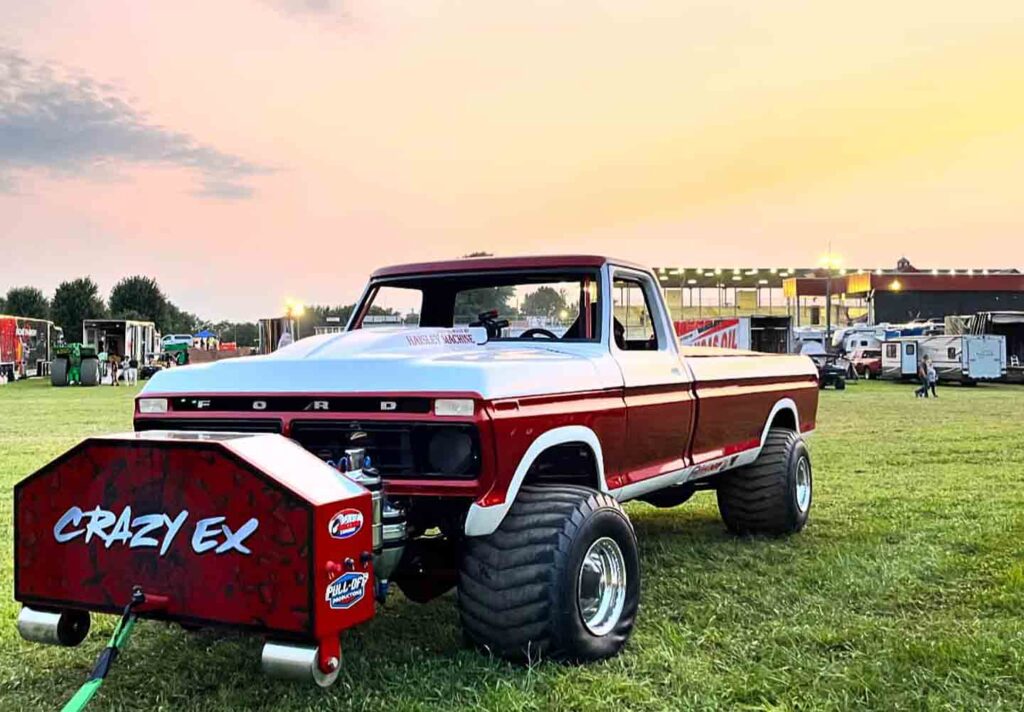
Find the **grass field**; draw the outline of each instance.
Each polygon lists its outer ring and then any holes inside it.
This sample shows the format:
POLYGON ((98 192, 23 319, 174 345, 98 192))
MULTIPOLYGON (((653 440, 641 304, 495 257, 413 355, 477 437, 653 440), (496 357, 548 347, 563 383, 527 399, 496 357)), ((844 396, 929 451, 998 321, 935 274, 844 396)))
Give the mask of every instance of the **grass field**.
MULTIPOLYGON (((395 595, 374 621, 343 636, 344 668, 336 686, 326 691, 269 680, 259 673, 259 640, 198 634, 151 622, 141 623, 129 648, 93 704, 93 709, 438 710, 474 708, 496 710, 795 709, 1024 709, 1024 387, 944 388, 940 400, 915 400, 906 386, 859 382, 844 392, 825 392, 812 449, 815 466, 815 499, 809 526, 801 535, 785 540, 741 540, 725 534, 711 493, 671 511, 628 505, 640 539, 644 587, 638 628, 622 657, 583 669, 544 663, 524 670, 462 648, 451 594, 422 607, 395 595)), ((124 389, 53 389, 40 382, 0 387, 0 646, 0 710, 57 709, 85 679, 114 622, 110 617, 94 620, 94 634, 78 649, 57 649, 23 643, 14 629, 17 610, 11 591, 11 488, 16 481, 88 434, 130 428, 131 391, 124 389)))

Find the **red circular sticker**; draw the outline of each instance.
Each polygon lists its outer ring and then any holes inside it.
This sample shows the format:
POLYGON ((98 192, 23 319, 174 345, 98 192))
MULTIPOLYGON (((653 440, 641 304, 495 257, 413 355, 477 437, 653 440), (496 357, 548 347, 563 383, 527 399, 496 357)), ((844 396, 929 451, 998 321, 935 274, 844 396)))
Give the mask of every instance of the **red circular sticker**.
POLYGON ((363 525, 364 517, 360 510, 349 508, 337 512, 331 519, 329 525, 329 532, 331 537, 338 539, 346 539, 351 537, 360 531, 363 525))

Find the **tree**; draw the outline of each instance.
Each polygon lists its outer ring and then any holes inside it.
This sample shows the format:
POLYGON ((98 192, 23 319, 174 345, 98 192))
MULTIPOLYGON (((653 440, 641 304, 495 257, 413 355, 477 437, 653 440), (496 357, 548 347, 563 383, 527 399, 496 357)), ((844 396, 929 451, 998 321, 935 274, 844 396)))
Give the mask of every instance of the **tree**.
POLYGON ((240 347, 255 347, 258 339, 258 328, 256 324, 251 322, 237 322, 223 321, 209 326, 210 330, 213 331, 221 342, 233 342, 240 347))
POLYGON ((69 281, 62 282, 57 288, 54 295, 51 312, 53 321, 64 329, 65 339, 69 342, 82 342, 82 323, 85 319, 106 317, 106 308, 99 294, 98 286, 89 276, 69 281))
POLYGON ((111 317, 119 319, 131 318, 155 322, 160 331, 169 333, 166 328, 169 324, 169 303, 154 279, 143 276, 125 277, 115 285, 110 294, 109 307, 111 317))
POLYGON ((0 296, 0 314, 2 314, 6 313, 6 301, 4 297, 0 296))
POLYGON ((539 316, 554 319, 559 318, 560 314, 566 307, 565 295, 563 291, 555 289, 549 286, 541 286, 535 291, 528 294, 523 298, 522 307, 523 314, 529 316, 539 316))
POLYGON ((166 315, 163 322, 158 322, 158 329, 164 334, 170 334, 174 333, 183 334, 193 334, 198 332, 201 321, 197 315, 182 310, 172 303, 166 302, 166 315))
POLYGON ((25 286, 26 287, 12 287, 7 293, 5 301, 5 308, 11 315, 31 318, 48 319, 50 314, 50 304, 42 292, 38 288, 25 286))
MULTIPOLYGON (((515 287, 488 287, 460 292, 456 298, 454 308, 454 321, 456 325, 469 323, 477 320, 479 314, 491 311, 497 311, 500 316, 506 317, 513 316, 514 309, 508 303, 515 293, 515 287)), ((487 257, 493 257, 492 253, 481 251, 476 251, 463 255, 464 259, 487 257)))

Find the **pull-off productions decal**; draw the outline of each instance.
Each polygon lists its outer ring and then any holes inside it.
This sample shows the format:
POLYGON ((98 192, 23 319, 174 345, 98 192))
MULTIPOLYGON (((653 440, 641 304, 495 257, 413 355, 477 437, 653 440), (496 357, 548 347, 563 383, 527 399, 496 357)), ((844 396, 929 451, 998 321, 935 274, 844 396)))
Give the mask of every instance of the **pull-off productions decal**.
POLYGON ((329 525, 329 532, 331 537, 337 539, 346 539, 352 537, 362 529, 364 519, 362 512, 356 509, 347 509, 337 512, 331 519, 329 525))
MULTIPOLYGON (((108 549, 115 545, 124 545, 131 549, 148 548, 159 548, 159 556, 165 555, 188 520, 189 512, 185 510, 172 517, 164 513, 146 514, 134 517, 130 506, 126 506, 119 515, 99 507, 86 511, 73 505, 58 520, 53 528, 54 539, 59 543, 67 543, 81 538, 88 545, 95 537, 108 549)), ((199 519, 191 530, 190 544, 194 553, 201 554, 212 550, 216 555, 234 551, 247 555, 252 552, 243 542, 260 526, 257 518, 251 518, 235 531, 225 523, 223 515, 199 519)))
POLYGON ((347 609, 353 606, 361 600, 365 594, 368 577, 367 573, 349 571, 331 581, 326 590, 325 598, 331 609, 347 609))

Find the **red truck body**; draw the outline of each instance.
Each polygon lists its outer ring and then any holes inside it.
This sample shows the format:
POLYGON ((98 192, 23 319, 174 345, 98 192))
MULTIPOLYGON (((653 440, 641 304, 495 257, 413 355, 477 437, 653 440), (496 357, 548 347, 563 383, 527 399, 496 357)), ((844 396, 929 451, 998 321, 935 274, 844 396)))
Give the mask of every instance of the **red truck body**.
POLYGON ((137 400, 134 438, 91 439, 18 485, 16 492, 16 598, 29 605, 114 612, 134 583, 169 599, 157 616, 183 622, 256 629, 268 636, 317 644, 321 672, 336 650, 337 632, 373 615, 373 587, 392 579, 414 600, 424 600, 455 585, 459 552, 496 533, 528 487, 568 485, 602 495, 604 504, 673 493, 676 502, 698 489, 713 489, 721 476, 756 462, 771 438, 797 448, 790 464, 802 472, 790 532, 803 527, 810 502, 810 464, 799 438, 815 430, 819 389, 815 367, 808 358, 679 345, 652 273, 633 264, 591 256, 475 260, 400 266, 376 272, 344 333, 313 337, 264 356, 172 369, 154 376, 137 400), (152 546, 135 549, 77 535, 67 512, 100 507, 109 520, 129 506, 136 512, 221 517, 231 532, 255 518, 261 522, 246 541, 252 555, 232 549, 217 557, 185 545, 184 537, 163 557, 152 546), (536 319, 518 336, 492 312, 465 328, 452 323, 458 290, 505 289, 520 283, 533 290, 546 279, 578 289, 577 317, 558 334, 536 319), (423 293, 419 328, 362 328, 380 290, 394 286, 423 293), (347 471, 365 453, 368 469, 383 478, 383 515, 367 490, 338 489, 336 470, 347 471), (351 539, 338 540, 327 533, 352 526, 344 511, 354 520, 382 523, 384 547, 392 546, 390 564, 362 525, 351 539), (353 605, 331 607, 331 596, 349 594, 349 579, 363 576, 353 605), (643 302, 619 303, 609 297, 629 289, 643 302), (218 436, 219 431, 265 435, 218 436))

